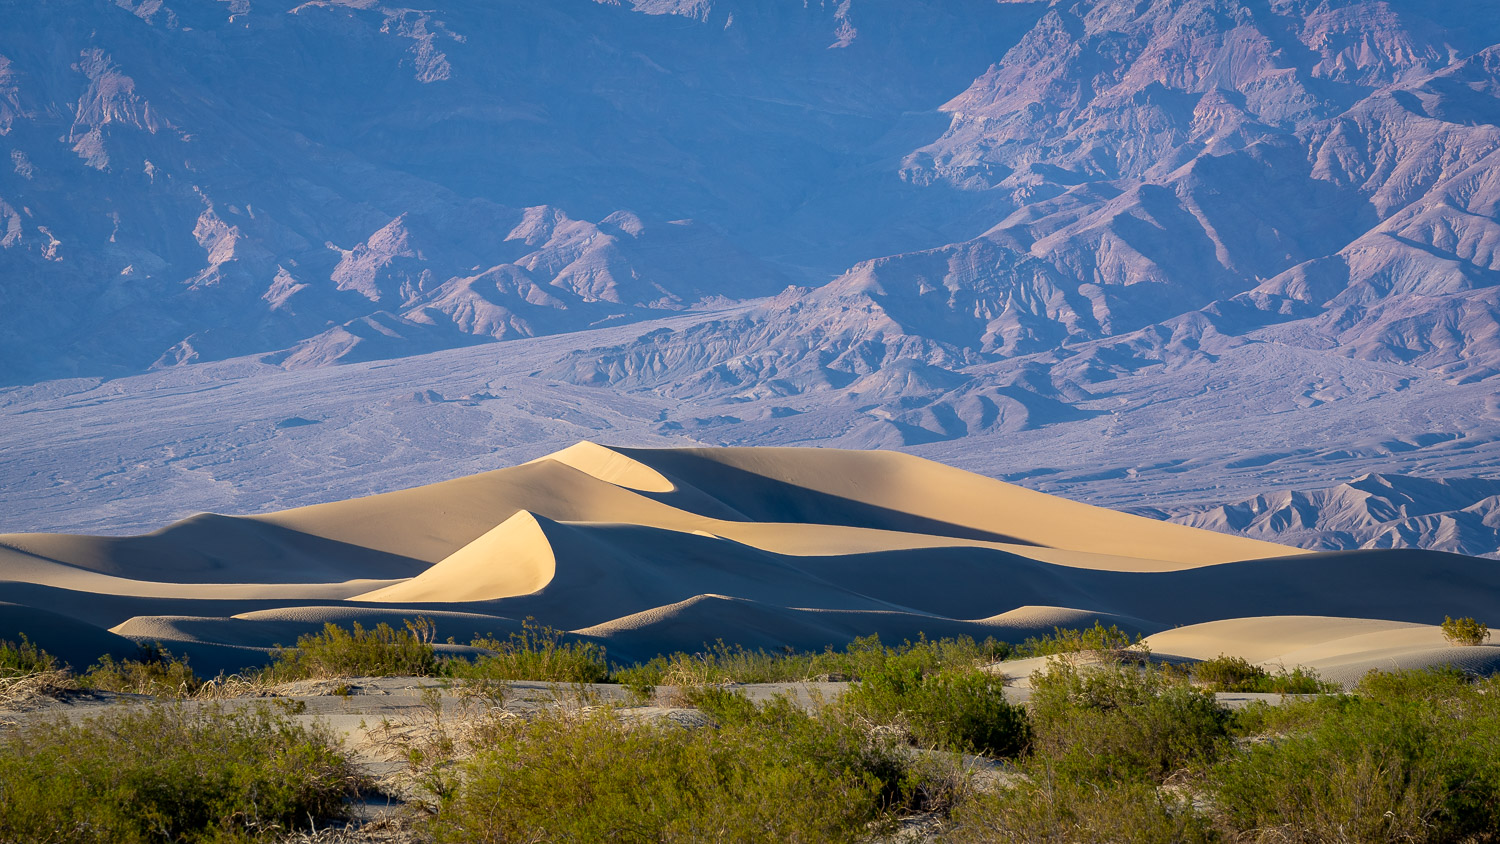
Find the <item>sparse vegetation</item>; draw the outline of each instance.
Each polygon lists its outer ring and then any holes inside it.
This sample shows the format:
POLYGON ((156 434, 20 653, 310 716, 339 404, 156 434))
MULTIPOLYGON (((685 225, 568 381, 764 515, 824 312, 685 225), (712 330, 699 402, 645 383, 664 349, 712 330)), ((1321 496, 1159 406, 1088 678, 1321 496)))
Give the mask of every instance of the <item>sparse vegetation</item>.
MULTIPOLYGON (((1054 651, 1024 707, 1007 701, 1003 677, 985 668, 1009 647, 993 641, 919 639, 891 648, 873 636, 817 653, 752 651, 723 644, 610 670, 603 647, 528 620, 508 639, 475 639, 487 653, 473 660, 436 657, 431 623, 418 619, 399 629, 328 626, 278 654, 261 679, 338 678, 380 674, 446 675, 469 682, 425 689, 419 718, 377 729, 382 748, 408 765, 404 783, 436 813, 418 833, 444 841, 611 840, 855 841, 888 834, 904 817, 927 816, 952 841, 1345 841, 1482 842, 1500 839, 1500 679, 1480 679, 1457 669, 1371 673, 1347 695, 1306 670, 1273 671, 1227 655, 1182 669, 1128 656, 1142 652, 1120 631, 1100 625, 1031 641, 1023 652, 1054 651), (675 703, 699 710, 681 721, 625 716, 581 683, 618 682, 644 695, 659 682, 677 686, 675 703), (849 680, 806 707, 784 697, 757 704, 733 688, 735 683, 815 679, 849 680), (505 709, 506 680, 566 683, 577 697, 505 709), (1305 693, 1307 697, 1227 711, 1214 691, 1305 693), (996 760, 986 776, 963 774, 960 752, 996 760), (1098 653, 1100 660, 1067 659, 1079 651, 1098 653)), ((303 726, 289 710, 181 703, 114 710, 94 721, 38 720, 0 727, 0 840, 255 841, 282 836, 307 819, 335 815, 357 777, 326 730, 303 726)), ((79 679, 88 687, 200 700, 256 690, 236 677, 199 681, 183 659, 150 647, 134 660, 103 659, 79 679)), ((0 680, 68 675, 51 656, 26 641, 0 644, 0 680)))
POLYGON ((19 643, 0 639, 0 679, 21 677, 27 675, 56 671, 59 667, 57 659, 39 647, 22 634, 19 643))
POLYGON ((890 824, 895 806, 916 793, 907 776, 912 770, 892 743, 827 714, 810 714, 784 702, 741 710, 714 729, 689 730, 642 724, 628 726, 604 711, 579 717, 554 714, 508 722, 465 765, 460 788, 440 805, 434 827, 440 841, 479 842, 523 840, 657 842, 740 841, 854 841, 868 837, 873 825, 890 824))
POLYGON ((1464 646, 1474 646, 1481 645, 1489 639, 1491 634, 1487 625, 1470 617, 1455 619, 1446 615, 1441 627, 1445 638, 1451 643, 1464 646))
POLYGON ((1007 842, 1014 844, 1058 844, 1078 842, 1093 844, 1195 844, 1217 840, 1211 820, 1192 809, 1190 800, 1147 783, 1129 782, 1085 783, 1058 775, 1041 764, 1024 767, 1027 778, 1010 787, 972 794, 953 809, 953 830, 943 838, 956 844, 1007 842))
POLYGON ((1031 736, 1024 708, 1006 701, 1003 677, 969 669, 947 668, 924 674, 921 661, 911 652, 894 656, 883 665, 868 671, 860 682, 852 686, 841 699, 840 705, 877 723, 901 727, 920 745, 945 749, 978 752, 997 757, 1016 756, 1026 749, 1031 736))
POLYGON ((1371 673, 1351 695, 1292 705, 1292 712, 1302 723, 1298 730, 1273 732, 1274 740, 1253 742, 1211 769, 1204 786, 1211 796, 1219 823, 1232 836, 1260 836, 1288 842, 1341 841, 1489 841, 1500 826, 1500 684, 1493 679, 1475 683, 1456 670, 1371 673))
POLYGON ((1134 638, 1114 625, 1105 627, 1097 620, 1093 627, 1084 629, 1054 628, 1053 634, 1037 638, 1028 638, 1012 652, 1012 658, 1029 658, 1074 653, 1094 653, 1108 657, 1121 657, 1126 655, 1127 650, 1140 644, 1140 635, 1134 638))
POLYGON ((1214 760, 1228 747, 1230 713, 1218 704, 1211 692, 1192 687, 1181 674, 1150 665, 1142 667, 1114 664, 1083 669, 1061 660, 1052 660, 1046 673, 1034 677, 1031 704, 1034 755, 1043 759, 1063 779, 1085 783, 1144 782, 1159 784, 1178 771, 1214 760))
POLYGON ((0 640, 0 708, 22 708, 44 699, 56 697, 75 688, 77 684, 70 672, 60 667, 56 658, 33 643, 23 634, 19 643, 0 640))
POLYGON ((51 719, 28 724, 25 729, 0 732, 0 840, 115 844, 137 842, 207 842, 268 841, 301 824, 342 814, 344 801, 361 780, 329 731, 302 725, 285 712, 264 706, 241 710, 158 705, 145 709, 118 708, 88 720, 51 719))
POLYGON ((435 676, 440 666, 433 643, 436 633, 434 624, 427 618, 404 621, 403 629, 397 630, 383 622, 368 630, 355 621, 350 630, 331 623, 324 624, 323 632, 301 636, 294 648, 277 649, 270 665, 260 673, 266 682, 283 682, 307 679, 329 679, 358 676, 435 676))
POLYGON ((205 681, 194 673, 185 657, 176 656, 158 645, 141 646, 135 659, 117 660, 106 654, 78 680, 81 687, 93 690, 181 698, 191 697, 204 687, 205 681))
POLYGON ((472 645, 490 652, 471 662, 467 660, 450 660, 446 665, 447 673, 457 678, 476 680, 522 680, 576 683, 599 683, 609 679, 609 664, 605 648, 595 643, 577 640, 565 642, 563 633, 527 618, 522 624, 522 630, 511 634, 505 642, 489 637, 473 639, 472 645))
POLYGON ((1222 655, 1214 659, 1207 660, 1191 665, 1191 675, 1194 681, 1214 692, 1244 692, 1294 694, 1315 694, 1333 691, 1334 687, 1320 679, 1314 672, 1299 666, 1288 671, 1284 669, 1273 673, 1242 658, 1222 655))
POLYGON ((794 682, 808 680, 857 680, 883 667, 889 659, 901 658, 926 674, 945 666, 968 667, 1004 659, 1011 653, 1009 644, 990 638, 980 642, 970 637, 930 640, 924 637, 895 646, 885 646, 876 635, 856 639, 841 652, 830 647, 821 652, 801 652, 788 648, 778 652, 751 650, 718 642, 695 654, 679 652, 632 666, 615 666, 611 679, 642 689, 660 685, 689 686, 708 684, 794 682))

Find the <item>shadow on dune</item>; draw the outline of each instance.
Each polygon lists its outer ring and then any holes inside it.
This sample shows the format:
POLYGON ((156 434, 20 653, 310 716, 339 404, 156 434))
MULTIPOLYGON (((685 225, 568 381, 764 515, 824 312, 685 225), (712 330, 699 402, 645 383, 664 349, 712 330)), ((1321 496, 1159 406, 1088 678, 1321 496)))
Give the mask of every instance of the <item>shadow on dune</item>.
POLYGON ((394 579, 414 576, 429 566, 425 561, 321 537, 254 518, 199 514, 148 534, 127 537, 30 534, 0 537, 0 545, 42 559, 117 577, 169 583, 324 583, 355 579, 394 579))
POLYGON ((643 492, 639 494, 692 512, 699 490, 711 490, 711 497, 729 507, 745 521, 839 525, 984 541, 1026 545, 1037 544, 1026 540, 970 526, 948 522, 828 493, 759 474, 685 451, 615 448, 619 452, 649 465, 678 484, 692 488, 695 494, 643 492))

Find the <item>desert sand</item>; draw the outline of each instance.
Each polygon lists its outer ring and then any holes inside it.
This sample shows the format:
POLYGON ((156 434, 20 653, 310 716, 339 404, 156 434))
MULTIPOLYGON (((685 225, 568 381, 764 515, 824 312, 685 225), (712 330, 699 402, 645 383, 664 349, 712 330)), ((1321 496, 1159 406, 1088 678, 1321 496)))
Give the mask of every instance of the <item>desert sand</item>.
POLYGON ((435 619, 441 639, 507 634, 528 618, 602 643, 617 662, 674 650, 694 651, 719 639, 749 647, 819 649, 876 632, 886 641, 962 634, 1011 640, 1100 621, 1143 635, 1156 654, 1189 660, 1232 654, 1266 665, 1306 665, 1339 682, 1351 681, 1369 669, 1455 662, 1481 671, 1500 666, 1500 647, 1451 648, 1434 625, 1447 614, 1500 619, 1500 566, 1489 560, 1419 550, 1316 553, 1147 519, 1056 498, 899 453, 783 448, 653 449, 612 448, 585 442, 530 463, 408 490, 255 516, 202 514, 136 538, 22 534, 0 536, 0 639, 25 634, 80 667, 105 651, 128 655, 138 642, 157 642, 189 656, 200 671, 233 670, 265 660, 268 649, 331 622, 372 624, 423 615, 435 619))

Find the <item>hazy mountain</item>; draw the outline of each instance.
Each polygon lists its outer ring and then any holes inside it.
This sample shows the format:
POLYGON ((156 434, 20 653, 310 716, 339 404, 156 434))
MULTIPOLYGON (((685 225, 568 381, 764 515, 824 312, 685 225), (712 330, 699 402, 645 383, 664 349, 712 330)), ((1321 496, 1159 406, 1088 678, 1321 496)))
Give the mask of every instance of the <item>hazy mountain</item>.
POLYGON ((1328 488, 1270 493, 1235 503, 1134 509, 1136 513, 1187 525, 1314 549, 1333 550, 1418 547, 1477 556, 1500 557, 1500 481, 1457 478, 1427 479, 1396 475, 1371 474, 1328 488))
MULTIPOLYGON (((450 476, 453 459, 477 471, 492 451, 523 459, 570 438, 903 448, 1053 492, 1209 521, 1266 489, 1323 488, 1369 472, 1451 479, 1499 472, 1500 247, 1500 20, 1487 0, 1059 0, 1052 2, 604 0, 451 0, 411 10, 370 0, 301 3, 66 0, 7 9, 0 43, 0 331, 0 380, 11 385, 231 360, 173 376, 37 383, 0 395, 19 453, 68 447, 71 464, 52 473, 9 471, 7 482, 44 502, 149 476, 142 504, 109 502, 121 526, 169 513, 177 484, 237 498, 209 482, 261 471, 263 497, 237 507, 288 506, 450 476), (233 443, 237 469, 213 447, 191 462, 152 428, 187 409, 201 437, 233 443), (352 469, 311 489, 288 450, 304 447, 352 469), (231 382, 245 401, 198 403, 196 389, 231 382), (94 405, 140 414, 134 423, 90 422, 94 405), (108 448, 150 452, 128 466, 108 448), (304 417, 338 424, 277 428, 304 417), (307 371, 342 363, 337 378, 307 371)), ((1322 548, 1398 541, 1487 554, 1485 518, 1465 489, 1438 507, 1352 527, 1326 514, 1302 535, 1258 515, 1239 527, 1322 548)), ((70 526, 88 521, 82 510, 43 521, 70 526)))
POLYGON ((749 395, 757 391, 843 390, 855 379, 900 362, 939 367, 1067 403, 1094 395, 1097 384, 1143 368, 1211 362, 1227 348, 1267 340, 1376 361, 1413 364, 1459 380, 1485 379, 1500 369, 1499 185, 1493 165, 1500 134, 1499 21, 1475 7, 1409 2, 1242 3, 1184 0, 1135 4, 1055 2, 1028 33, 945 109, 953 115, 948 133, 905 158, 903 176, 916 183, 948 182, 1014 208, 980 238, 861 262, 826 287, 785 293, 744 317, 674 333, 654 331, 631 345, 582 351, 548 373, 581 383, 652 389, 679 397, 749 395), (1466 8, 1477 16, 1474 26, 1457 26, 1466 8))
POLYGON ((297 365, 334 361, 364 333, 388 338, 385 357, 484 339, 569 330, 708 300, 768 296, 796 278, 824 279, 880 246, 929 243, 935 233, 968 229, 983 200, 902 183, 895 159, 934 130, 935 106, 983 68, 993 38, 1018 37, 1038 11, 983 2, 872 4, 855 37, 847 4, 678 8, 690 17, 649 15, 587 0, 456 1, 418 10, 364 0, 294 3, 67 0, 7 8, 0 38, 0 214, 0 377, 11 383, 69 374, 105 374, 296 347, 283 357, 297 365))

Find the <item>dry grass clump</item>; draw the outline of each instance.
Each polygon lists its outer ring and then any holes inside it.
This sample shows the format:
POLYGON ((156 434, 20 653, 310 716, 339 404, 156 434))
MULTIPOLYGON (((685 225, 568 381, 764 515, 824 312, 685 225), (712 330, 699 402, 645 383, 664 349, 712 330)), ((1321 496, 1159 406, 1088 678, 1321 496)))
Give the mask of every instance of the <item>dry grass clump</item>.
POLYGON ((42 701, 58 697, 78 687, 69 671, 59 665, 55 658, 34 644, 23 634, 19 643, 0 639, 0 709, 17 710, 29 708, 42 701))
POLYGON ((276 844, 429 844, 432 840, 426 828, 424 814, 397 810, 386 813, 372 820, 339 826, 300 831, 280 839, 276 844))
POLYGON ((20 710, 27 709, 43 701, 55 699, 79 687, 70 672, 63 670, 54 670, 11 677, 0 677, 0 710, 20 710))
POLYGON ((400 721, 384 720, 369 733, 375 745, 387 760, 405 763, 403 770, 389 777, 381 784, 386 793, 405 794, 418 801, 439 801, 447 798, 457 789, 460 762, 485 746, 500 724, 521 717, 503 709, 503 686, 486 685, 462 687, 454 707, 445 705, 441 689, 432 686, 421 691, 422 708, 416 717, 400 721))

